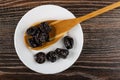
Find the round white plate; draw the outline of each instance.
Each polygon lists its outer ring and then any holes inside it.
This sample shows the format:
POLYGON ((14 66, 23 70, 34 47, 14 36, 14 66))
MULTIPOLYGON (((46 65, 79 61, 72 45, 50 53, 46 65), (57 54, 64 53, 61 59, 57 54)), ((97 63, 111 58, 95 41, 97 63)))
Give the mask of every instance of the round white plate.
POLYGON ((74 47, 70 50, 68 51, 70 52, 67 58, 65 59, 60 59, 53 63, 46 61, 45 63, 41 64, 36 63, 33 56, 38 52, 44 52, 46 53, 57 48, 65 48, 63 42, 61 38, 57 43, 56 43, 49 47, 45 49, 37 51, 28 49, 24 43, 24 34, 27 28, 28 28, 33 24, 37 22, 40 22, 48 20, 57 20, 64 19, 75 18, 75 17, 71 12, 66 9, 59 6, 53 5, 41 5, 43 6, 39 6, 35 8, 34 8, 26 13, 21 19, 18 24, 15 31, 14 40, 15 48, 18 55, 21 61, 29 68, 34 71, 39 72, 37 73, 49 74, 53 74, 61 72, 65 70, 71 66, 78 58, 81 52, 83 44, 83 33, 80 24, 77 25, 72 29, 66 35, 73 37, 74 41, 74 47))

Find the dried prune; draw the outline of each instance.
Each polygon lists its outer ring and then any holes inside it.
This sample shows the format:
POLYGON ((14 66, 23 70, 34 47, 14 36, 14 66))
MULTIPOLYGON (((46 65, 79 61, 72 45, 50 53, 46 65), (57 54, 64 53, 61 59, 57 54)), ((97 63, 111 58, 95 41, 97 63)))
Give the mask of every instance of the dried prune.
POLYGON ((39 27, 41 32, 49 33, 51 30, 51 28, 47 22, 42 22, 39 27))
POLYGON ((36 34, 39 29, 36 27, 31 27, 27 29, 26 34, 30 36, 32 36, 36 35, 36 34))
POLYGON ((46 57, 48 61, 55 62, 57 60, 58 56, 54 51, 51 51, 47 53, 46 57))
POLYGON ((38 38, 40 38, 38 39, 42 42, 48 42, 49 40, 49 34, 45 33, 41 33, 38 38))
POLYGON ((67 49, 69 49, 73 48, 74 43, 73 38, 69 36, 65 36, 64 39, 64 44, 67 49))
POLYGON ((37 38, 39 37, 32 37, 35 39, 35 43, 39 45, 37 46, 42 46, 42 42, 37 38))
POLYGON ((38 47, 38 44, 36 43, 34 38, 29 38, 28 40, 28 44, 31 45, 29 46, 33 48, 38 47))
POLYGON ((49 32, 51 31, 52 27, 51 28, 47 22, 42 22, 42 23, 32 27, 28 28, 26 32, 27 36, 31 38, 26 39, 28 40, 28 45, 29 43, 30 47, 34 48, 39 46, 43 46, 41 45, 45 43, 45 42, 49 42, 50 38, 49 40, 49 32))
POLYGON ((44 52, 40 52, 38 53, 33 57, 35 57, 35 61, 38 63, 40 63, 40 64, 45 62, 46 58, 46 56, 44 52))
POLYGON ((42 45, 42 43, 35 37, 31 37, 33 38, 28 38, 28 44, 33 48, 37 47, 42 45))
POLYGON ((38 28, 38 32, 37 30, 35 34, 33 37, 37 37, 38 38, 41 33, 39 29, 38 28))
POLYGON ((64 59, 68 56, 69 52, 67 49, 65 49, 57 48, 55 51, 58 55, 60 58, 64 58, 64 59))

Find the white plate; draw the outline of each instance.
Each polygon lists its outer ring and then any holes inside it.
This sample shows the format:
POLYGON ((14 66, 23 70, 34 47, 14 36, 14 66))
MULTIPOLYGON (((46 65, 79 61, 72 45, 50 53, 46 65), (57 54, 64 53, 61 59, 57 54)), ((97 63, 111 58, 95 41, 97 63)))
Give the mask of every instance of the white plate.
POLYGON ((57 20, 64 19, 75 18, 75 17, 71 12, 64 8, 54 5, 42 5, 44 6, 39 6, 29 11, 22 17, 17 26, 15 31, 14 40, 15 48, 18 55, 21 61, 29 68, 34 71, 39 72, 37 73, 49 74, 53 74, 61 72, 65 70, 71 66, 78 58, 81 52, 83 44, 83 33, 80 24, 76 25, 73 29, 69 31, 67 35, 73 37, 74 41, 74 45, 73 49, 70 50, 70 53, 66 59, 60 59, 53 63, 49 62, 46 61, 45 63, 41 64, 36 63, 34 59, 33 55, 41 51, 46 53, 57 48, 66 48, 63 45, 62 39, 58 41, 58 42, 47 48, 43 50, 36 51, 32 50, 29 50, 24 43, 24 34, 27 28, 28 28, 33 24, 37 22, 39 22, 49 20, 54 20, 59 19, 57 20))

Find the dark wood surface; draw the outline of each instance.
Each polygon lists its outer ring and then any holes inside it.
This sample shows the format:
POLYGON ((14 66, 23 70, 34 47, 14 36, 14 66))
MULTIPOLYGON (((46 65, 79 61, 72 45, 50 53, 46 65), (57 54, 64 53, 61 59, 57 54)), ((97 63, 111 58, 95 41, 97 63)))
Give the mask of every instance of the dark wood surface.
POLYGON ((66 8, 75 14, 76 18, 77 17, 84 15, 88 13, 96 10, 113 3, 120 0, 0 0, 0 80, 51 80, 120 80, 120 8, 118 8, 91 19, 85 22, 81 23, 84 34, 84 46, 81 55, 74 65, 65 71, 57 74, 51 75, 45 75, 34 72, 27 68, 19 59, 14 48, 14 32, 17 24, 21 17, 29 10, 37 6, 45 4, 53 4, 61 6, 66 8))

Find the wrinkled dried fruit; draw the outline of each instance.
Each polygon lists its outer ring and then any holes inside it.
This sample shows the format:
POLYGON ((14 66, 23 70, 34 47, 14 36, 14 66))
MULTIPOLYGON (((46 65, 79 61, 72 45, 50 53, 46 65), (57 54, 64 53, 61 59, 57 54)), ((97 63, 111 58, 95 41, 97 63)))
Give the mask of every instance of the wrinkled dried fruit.
POLYGON ((54 51, 51 51, 47 53, 46 57, 48 61, 55 62, 57 60, 58 56, 54 51))
POLYGON ((67 49, 69 49, 73 48, 74 43, 73 38, 69 36, 65 36, 64 39, 64 44, 67 49))
POLYGON ((58 55, 60 58, 64 58, 64 59, 68 56, 69 52, 67 49, 65 49, 57 48, 55 51, 58 55))
POLYGON ((47 22, 43 22, 38 26, 40 27, 36 26, 35 26, 28 28, 26 32, 27 36, 30 36, 30 38, 28 38, 28 44, 31 46, 29 47, 35 48, 39 46, 42 46, 43 43, 48 42, 49 42, 49 33, 51 30, 51 28, 47 22))
POLYGON ((37 33, 39 29, 36 27, 31 27, 27 29, 26 34, 30 36, 33 36, 37 34, 35 33, 37 33))
POLYGON ((45 62, 46 58, 46 57, 45 53, 41 52, 37 53, 34 57, 35 57, 35 61, 38 63, 40 63, 40 64, 45 62))
POLYGON ((41 42, 48 42, 49 40, 49 34, 45 33, 41 33, 38 38, 41 42))
POLYGON ((34 38, 29 38, 28 41, 28 45, 29 43, 30 47, 34 48, 39 46, 36 42, 34 38))
POLYGON ((37 46, 42 46, 42 42, 40 41, 38 37, 32 37, 35 39, 35 43, 39 45, 37 46))
POLYGON ((48 33, 51 31, 51 28, 47 22, 42 22, 39 27, 41 32, 45 32, 48 33))

